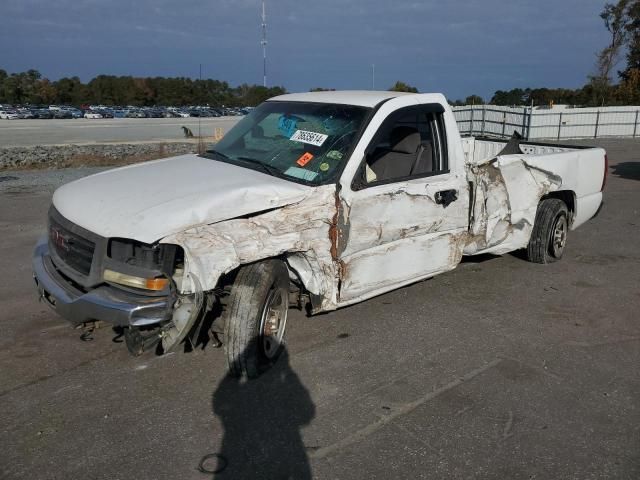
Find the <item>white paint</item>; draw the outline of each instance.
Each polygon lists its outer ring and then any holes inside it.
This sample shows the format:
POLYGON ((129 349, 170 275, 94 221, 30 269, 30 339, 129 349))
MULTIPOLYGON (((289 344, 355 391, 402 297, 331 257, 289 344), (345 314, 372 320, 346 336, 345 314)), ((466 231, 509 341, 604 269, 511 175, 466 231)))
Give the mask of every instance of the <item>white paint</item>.
POLYGON ((391 290, 408 283, 433 276, 453 269, 459 262, 462 255, 461 245, 454 239, 453 235, 435 233, 400 239, 385 244, 384 249, 365 250, 353 255, 348 258, 346 272, 344 277, 340 294, 340 306, 347 305, 391 290))
POLYGON ((407 281, 413 281, 450 270, 461 260, 462 245, 458 238, 466 231, 468 222, 468 191, 464 179, 454 174, 446 174, 390 184, 371 187, 355 192, 343 192, 342 197, 348 206, 349 235, 342 256, 342 261, 347 265, 340 295, 341 303, 374 295, 382 289, 387 291, 407 281), (455 188, 459 199, 445 208, 435 202, 436 192, 455 188))
MULTIPOLYGON (((335 263, 331 256, 331 244, 328 231, 335 213, 335 185, 311 188, 311 193, 300 202, 248 218, 238 218, 215 224, 196 227, 164 238, 161 242, 181 245, 185 252, 185 274, 195 274, 200 280, 204 291, 215 288, 220 276, 244 264, 281 255, 294 258, 290 263, 293 269, 302 272, 302 276, 311 291, 325 298, 324 309, 335 308, 337 296, 337 276, 335 263)), ((183 293, 192 293, 193 285, 189 282, 183 282, 183 293)))
POLYGON ((281 179, 257 171, 189 154, 167 159, 143 163, 107 171, 72 182, 58 189, 53 196, 53 204, 64 217, 86 229, 104 237, 130 238, 147 243, 151 243, 163 237, 200 225, 209 224, 256 212, 283 206, 303 199, 312 192, 312 188, 281 179))
POLYGON ((287 94, 271 98, 269 101, 290 101, 343 104, 367 107, 373 107, 377 105, 382 101, 401 96, 416 96, 414 94, 403 92, 381 91, 348 91, 328 91, 297 93, 287 94))

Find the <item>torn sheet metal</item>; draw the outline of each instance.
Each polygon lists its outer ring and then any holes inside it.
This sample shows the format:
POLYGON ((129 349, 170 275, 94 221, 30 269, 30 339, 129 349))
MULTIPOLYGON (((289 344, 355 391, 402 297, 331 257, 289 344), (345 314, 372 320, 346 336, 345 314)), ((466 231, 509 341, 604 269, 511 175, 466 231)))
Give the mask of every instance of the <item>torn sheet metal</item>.
POLYGON ((342 229, 349 232, 340 253, 342 272, 340 294, 340 305, 351 304, 409 283, 453 269, 459 263, 462 253, 463 242, 462 235, 466 234, 468 225, 468 191, 464 177, 450 175, 436 179, 432 177, 400 182, 393 184, 375 186, 355 192, 345 191, 343 201, 342 229), (456 191, 457 200, 445 206, 436 200, 438 194, 444 191, 456 191))
MULTIPOLYGON (((198 277, 205 291, 215 288, 221 275, 229 272, 241 265, 278 256, 289 259, 289 265, 299 276, 309 291, 322 299, 321 310, 335 310, 338 296, 337 289, 337 261, 331 254, 330 230, 336 218, 336 188, 334 184, 315 188, 312 195, 295 204, 246 218, 239 218, 210 225, 196 227, 164 238, 161 242, 180 245, 185 250, 185 275, 194 274, 198 277)), ((181 293, 191 293, 193 285, 184 281, 181 293)))
POLYGON ((535 219, 537 208, 541 197, 552 191, 557 190, 562 184, 562 179, 554 173, 529 165, 520 155, 511 155, 496 158, 488 162, 470 167, 470 179, 474 185, 473 202, 468 239, 464 251, 465 255, 484 253, 502 254, 525 247, 528 243, 535 219))
POLYGON ((464 240, 463 235, 428 234, 403 238, 385 245, 384 249, 360 252, 349 258, 345 265, 341 291, 341 306, 356 303, 371 297, 425 278, 433 276, 454 269, 460 262, 464 240))

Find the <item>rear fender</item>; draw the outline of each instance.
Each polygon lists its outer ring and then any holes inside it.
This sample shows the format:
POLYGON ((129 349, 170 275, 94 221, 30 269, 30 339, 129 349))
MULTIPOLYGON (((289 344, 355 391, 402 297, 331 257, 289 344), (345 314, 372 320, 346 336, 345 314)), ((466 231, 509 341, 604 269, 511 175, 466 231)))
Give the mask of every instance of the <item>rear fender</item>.
POLYGON ((464 254, 469 255, 484 253, 502 254, 525 247, 529 240, 535 219, 538 203, 543 196, 558 189, 562 184, 562 178, 552 172, 530 165, 522 157, 514 156, 499 156, 489 162, 469 167, 469 178, 472 185, 472 194, 468 240, 464 249, 464 254))

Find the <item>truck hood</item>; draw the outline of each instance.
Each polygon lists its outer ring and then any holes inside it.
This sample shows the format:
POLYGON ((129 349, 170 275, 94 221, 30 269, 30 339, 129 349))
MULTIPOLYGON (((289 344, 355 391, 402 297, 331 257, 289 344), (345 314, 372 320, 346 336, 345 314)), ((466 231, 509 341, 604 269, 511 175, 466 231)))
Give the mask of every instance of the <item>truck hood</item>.
POLYGON ((64 218, 88 230, 104 237, 114 237, 134 239, 146 243, 151 243, 171 234, 179 232, 198 225, 209 224, 298 202, 307 196, 314 188, 294 183, 253 170, 191 154, 175 157, 133 165, 107 171, 72 182, 59 188, 53 195, 53 205, 64 218))

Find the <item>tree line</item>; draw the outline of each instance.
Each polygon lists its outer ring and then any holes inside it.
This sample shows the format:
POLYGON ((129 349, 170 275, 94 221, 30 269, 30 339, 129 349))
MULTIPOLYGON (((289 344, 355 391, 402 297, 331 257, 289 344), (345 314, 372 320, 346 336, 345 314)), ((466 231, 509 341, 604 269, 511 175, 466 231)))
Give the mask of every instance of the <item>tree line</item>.
POLYGON ((36 70, 10 74, 0 68, 0 103, 19 104, 66 104, 79 106, 85 104, 147 106, 160 105, 182 106, 187 105, 234 106, 255 106, 272 97, 287 92, 283 87, 268 87, 244 84, 232 88, 227 82, 211 79, 195 80, 183 77, 172 78, 99 75, 85 84, 77 77, 67 77, 54 81, 45 78, 36 70))

